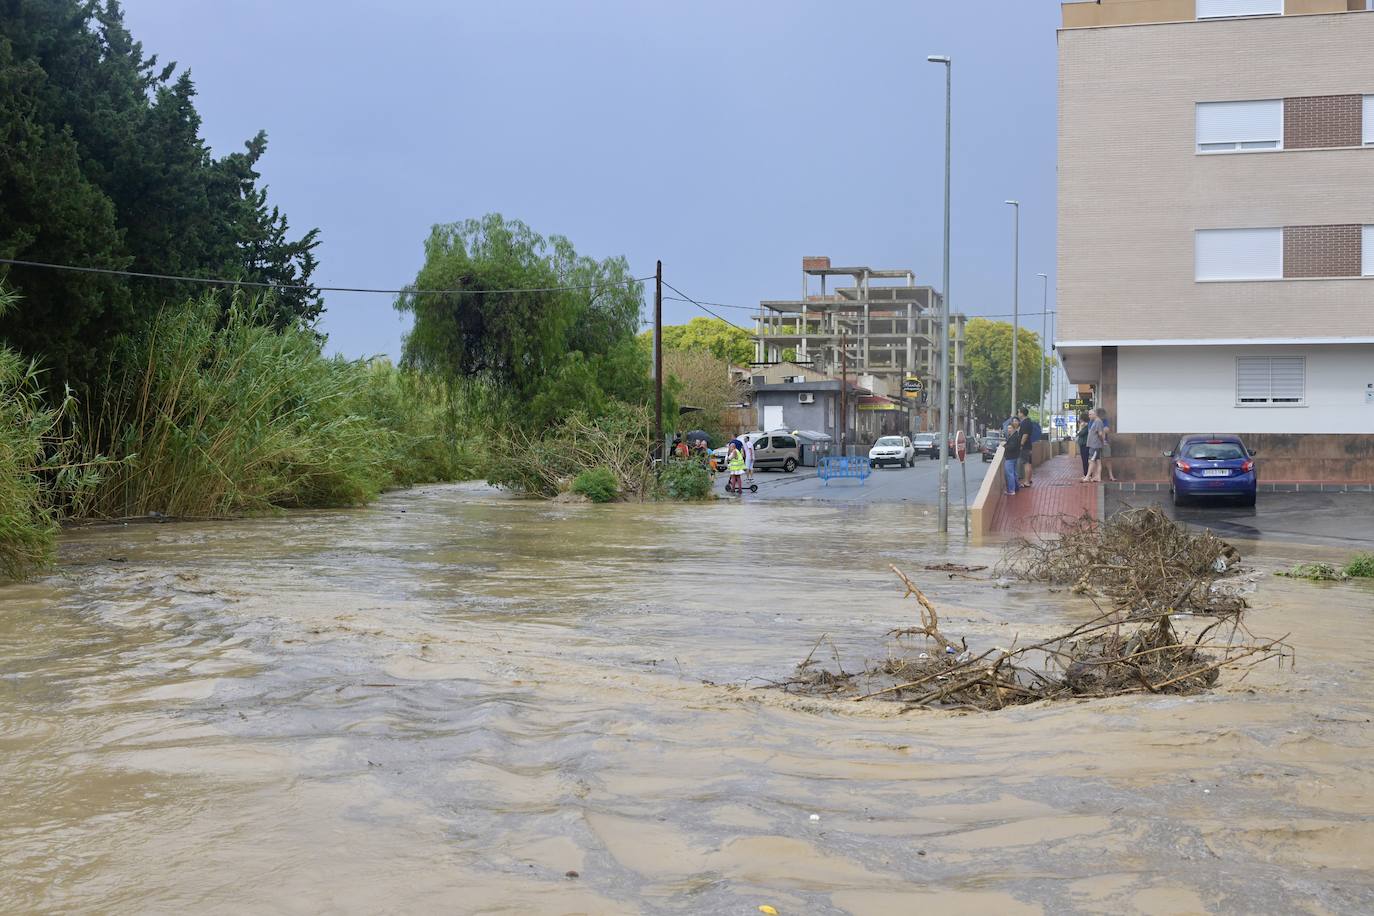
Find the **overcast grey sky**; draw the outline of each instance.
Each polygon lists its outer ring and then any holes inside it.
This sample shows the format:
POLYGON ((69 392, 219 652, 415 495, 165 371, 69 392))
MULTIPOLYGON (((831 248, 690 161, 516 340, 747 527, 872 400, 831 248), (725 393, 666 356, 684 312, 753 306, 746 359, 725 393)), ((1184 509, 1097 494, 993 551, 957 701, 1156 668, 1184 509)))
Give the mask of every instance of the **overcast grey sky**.
MULTIPOLYGON (((642 277, 662 258, 666 279, 695 298, 745 305, 799 294, 802 255, 829 254, 836 263, 915 268, 921 281, 940 286, 943 143, 943 69, 924 60, 933 52, 954 56, 954 187, 952 303, 970 315, 1011 312, 1011 197, 1022 200, 1022 311, 1040 312, 1040 272, 1049 273, 1053 304, 1056 0, 799 0, 657 2, 648 0, 126 0, 127 23, 148 51, 192 69, 206 136, 218 154, 234 149, 261 127, 270 135, 262 170, 273 197, 298 228, 321 227, 321 285, 396 287, 414 279, 430 225, 496 212, 525 221, 542 234, 564 233, 582 252, 598 257, 623 253, 642 277)), ((398 353, 405 326, 385 295, 331 294, 323 324, 333 351, 352 356, 398 353)), ((680 323, 699 313, 690 304, 666 303, 666 320, 680 323)), ((748 312, 722 312, 746 327, 748 312)))

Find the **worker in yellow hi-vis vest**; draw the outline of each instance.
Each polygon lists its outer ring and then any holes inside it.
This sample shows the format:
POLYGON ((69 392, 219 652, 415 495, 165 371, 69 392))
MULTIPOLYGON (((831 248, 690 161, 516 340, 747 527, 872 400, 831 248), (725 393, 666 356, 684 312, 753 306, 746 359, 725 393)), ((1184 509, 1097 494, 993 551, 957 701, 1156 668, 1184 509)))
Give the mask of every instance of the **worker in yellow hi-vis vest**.
POLYGON ((732 439, 727 448, 727 466, 729 473, 729 477, 726 488, 727 492, 742 493, 744 476, 746 468, 746 462, 743 450, 732 439))

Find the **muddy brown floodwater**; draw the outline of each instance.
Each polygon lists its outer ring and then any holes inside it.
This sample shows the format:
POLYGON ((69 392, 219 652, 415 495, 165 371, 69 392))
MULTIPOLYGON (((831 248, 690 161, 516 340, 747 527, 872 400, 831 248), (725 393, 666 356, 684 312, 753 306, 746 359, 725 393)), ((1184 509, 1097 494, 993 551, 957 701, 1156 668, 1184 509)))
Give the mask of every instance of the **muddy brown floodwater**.
POLYGON ((982 645, 1054 632, 1094 611, 1068 595, 919 572, 924 562, 991 562, 995 549, 943 548, 927 511, 907 505, 843 508, 791 505, 561 506, 513 500, 472 485, 396 493, 366 511, 304 513, 246 522, 108 527, 69 533, 57 575, 0 590, 0 912, 756 913, 764 903, 783 913, 1366 913, 1374 911, 1374 589, 1265 580, 1250 621, 1257 634, 1294 634, 1296 671, 1266 667, 1205 697, 1128 697, 970 714, 791 698, 749 679, 786 676, 825 631, 852 662, 883 652, 881 633, 915 619, 887 563, 910 570, 944 612, 942 627, 982 645))

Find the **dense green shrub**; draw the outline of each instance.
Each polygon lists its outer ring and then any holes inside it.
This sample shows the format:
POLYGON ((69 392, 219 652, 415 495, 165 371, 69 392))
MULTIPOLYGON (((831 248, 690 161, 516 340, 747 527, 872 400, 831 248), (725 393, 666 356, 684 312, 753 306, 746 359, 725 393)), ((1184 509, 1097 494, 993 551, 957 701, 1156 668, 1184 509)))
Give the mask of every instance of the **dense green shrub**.
POLYGON ((669 499, 687 501, 705 500, 711 493, 711 480, 709 472, 699 461, 690 460, 671 460, 664 465, 660 474, 659 483, 661 495, 669 499))
POLYGON ((593 502, 601 503, 612 502, 618 498, 619 493, 615 474, 607 467, 595 467, 582 472, 573 480, 571 491, 586 497, 593 502))
POLYGON ((1355 556, 1346 566, 1344 571, 1349 577, 1364 578, 1374 578, 1374 554, 1364 553, 1355 556))

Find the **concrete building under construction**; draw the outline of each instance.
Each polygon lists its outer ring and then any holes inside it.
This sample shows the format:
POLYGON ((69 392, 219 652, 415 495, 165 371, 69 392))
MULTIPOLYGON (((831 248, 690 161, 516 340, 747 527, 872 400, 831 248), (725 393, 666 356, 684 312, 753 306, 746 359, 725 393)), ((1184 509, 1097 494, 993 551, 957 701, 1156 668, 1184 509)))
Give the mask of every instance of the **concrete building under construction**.
MULTIPOLYGON (((756 320, 755 356, 758 363, 779 362, 793 350, 796 360, 836 378, 845 372, 854 377, 867 377, 876 394, 911 398, 926 406, 927 429, 936 418, 933 411, 938 402, 941 293, 929 286, 917 284, 913 270, 880 270, 865 266, 832 267, 828 257, 803 257, 800 300, 762 300, 756 320), (819 292, 812 290, 818 279, 819 292)), ((965 413, 962 392, 966 392, 964 354, 964 315, 950 315, 951 341, 950 362, 954 390, 952 428, 965 413)))

